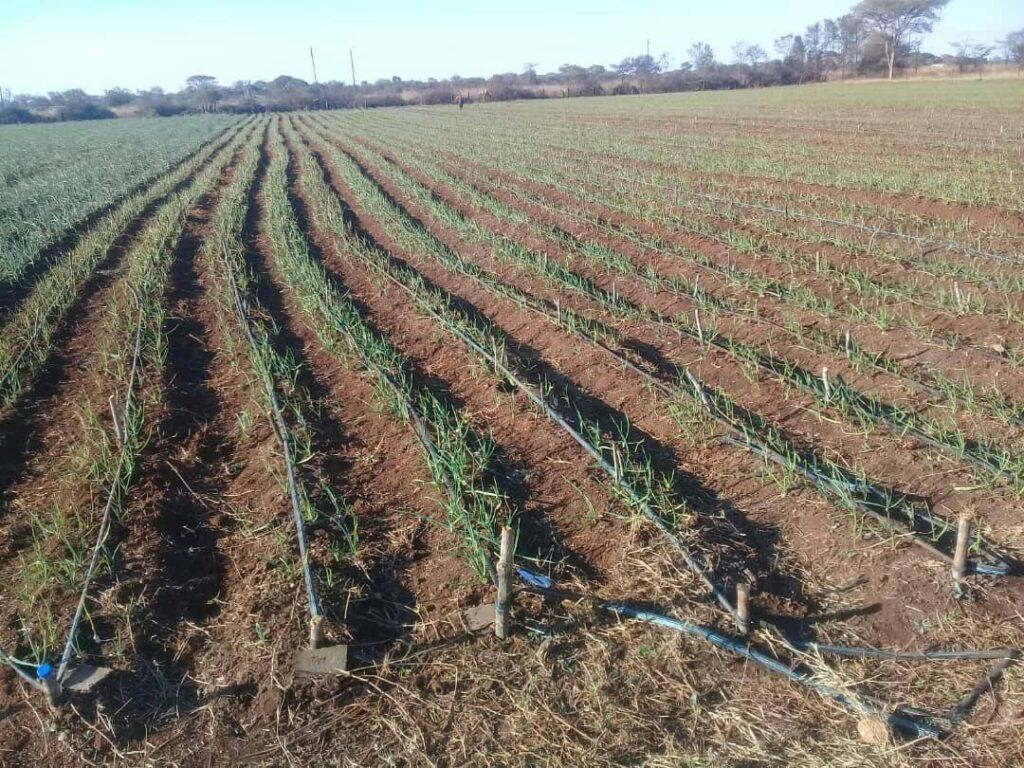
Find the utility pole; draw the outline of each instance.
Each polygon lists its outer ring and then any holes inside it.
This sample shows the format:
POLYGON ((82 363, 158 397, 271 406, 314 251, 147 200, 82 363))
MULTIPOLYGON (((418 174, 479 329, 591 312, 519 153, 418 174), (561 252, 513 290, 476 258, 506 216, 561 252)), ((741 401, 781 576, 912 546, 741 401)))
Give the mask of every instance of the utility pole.
POLYGON ((646 42, 646 55, 649 60, 650 57, 650 39, 648 38, 646 42))
POLYGON ((356 81, 354 65, 354 58, 353 51, 354 50, 350 49, 350 61, 351 69, 352 85, 355 89, 356 85, 356 81))
POLYGON ((313 47, 310 45, 310 54, 312 66, 313 77, 313 81, 314 85, 318 84, 315 60, 313 47))

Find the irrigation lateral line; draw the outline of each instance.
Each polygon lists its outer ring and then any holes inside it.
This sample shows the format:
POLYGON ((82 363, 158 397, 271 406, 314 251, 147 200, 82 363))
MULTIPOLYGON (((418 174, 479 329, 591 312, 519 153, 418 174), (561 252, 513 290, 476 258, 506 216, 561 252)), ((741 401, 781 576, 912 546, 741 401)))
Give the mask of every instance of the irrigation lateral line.
MULTIPOLYGON (((686 196, 706 199, 712 202, 738 206, 755 210, 762 210, 818 223, 844 227, 914 243, 920 246, 930 246, 944 248, 971 256, 986 258, 1006 263, 1019 265, 1023 262, 1012 255, 993 253, 948 240, 922 237, 894 231, 880 229, 863 224, 824 217, 769 205, 746 202, 672 186, 668 186, 641 178, 630 178, 600 170, 599 175, 616 182, 629 184, 637 183, 677 194, 681 192, 686 196)), ((560 144, 548 143, 547 147, 564 151, 573 148, 560 144)), ((579 176, 569 175, 567 180, 581 182, 579 176)), ((764 180, 771 183, 774 179, 755 179, 759 181, 764 180)), ((842 193, 842 189, 835 189, 835 193, 842 193)), ((600 161, 607 165, 610 161, 600 161)))
POLYGON ((983 660, 990 659, 1013 660, 1017 658, 1018 652, 1011 648, 986 649, 980 650, 925 651, 921 652, 897 651, 869 647, 841 646, 802 641, 784 640, 787 644, 800 651, 854 658, 868 658, 880 660, 915 661, 983 660))
MULTIPOLYGON (((823 395, 827 404, 832 398, 828 379, 820 380, 797 365, 763 352, 747 344, 713 332, 707 342, 697 314, 697 331, 679 317, 669 318, 660 311, 618 296, 613 285, 610 293, 556 260, 554 267, 549 266, 548 258, 527 251, 528 258, 498 256, 502 261, 524 261, 526 266, 546 280, 558 282, 589 299, 593 299, 613 313, 638 317, 669 327, 703 344, 708 343, 743 363, 752 361, 769 374, 786 384, 794 384, 817 398, 823 395)), ((835 405, 847 415, 868 419, 887 426, 894 434, 912 436, 921 442, 952 454, 955 459, 966 461, 1013 484, 1018 481, 1017 474, 1005 468, 1005 464, 1013 459, 1012 455, 985 442, 978 442, 968 449, 960 449, 942 440, 949 437, 939 425, 919 424, 908 416, 901 421, 900 409, 859 391, 837 379, 837 391, 842 394, 835 405), (928 434, 930 428, 936 435, 928 434)), ((477 269, 468 271, 461 257, 452 254, 460 271, 478 281, 521 302, 538 300, 506 285, 496 276, 477 269)), ((615 269, 656 287, 672 280, 630 262, 628 267, 613 265, 615 269)), ((378 154, 401 174, 408 176, 408 172, 384 150, 376 150, 378 154)), ((434 198, 438 195, 430 186, 411 177, 409 183, 434 198)), ((571 234, 552 225, 553 240, 578 240, 571 234)), ((507 211, 507 205, 468 184, 479 195, 490 198, 507 211)), ((521 249, 515 241, 499 234, 499 239, 509 247, 521 249)), ((486 239, 488 230, 467 219, 468 223, 486 239)), ((366 163, 342 149, 360 167, 366 163)), ((669 286, 674 293, 682 292, 681 288, 673 284, 669 286)), ((698 299, 695 284, 691 294, 698 299)))
MULTIPOLYGON (((840 483, 857 508, 873 517, 883 524, 900 532, 904 536, 909 536, 915 544, 923 548, 945 562, 952 563, 952 557, 940 549, 907 524, 883 514, 865 501, 861 496, 872 491, 871 487, 858 482, 825 477, 801 461, 792 464, 800 473, 817 485, 828 488, 840 483)), ((775 462, 781 466, 790 466, 785 458, 760 441, 755 444, 749 436, 739 432, 728 418, 718 413, 710 401, 705 386, 688 370, 687 377, 704 407, 715 420, 728 426, 742 437, 728 436, 724 438, 729 442, 775 462)), ((992 550, 983 553, 996 565, 983 564, 976 561, 971 562, 970 570, 975 573, 994 576, 1007 576, 1013 571, 1012 565, 1002 556, 992 550)), ((944 521, 936 520, 930 513, 925 514, 915 509, 910 509, 915 518, 923 521, 934 527, 949 526, 944 521)))
POLYGON ((656 625, 702 639, 723 650, 731 652, 749 660, 767 670, 783 676, 835 701, 849 710, 860 714, 881 717, 892 727, 912 734, 917 738, 923 737, 937 739, 941 737, 941 732, 933 726, 899 714, 885 712, 879 708, 815 680, 810 673, 788 666, 748 644, 740 643, 710 628, 639 609, 620 603, 598 602, 601 608, 618 615, 656 625))
POLYGON ((0 645, 0 662, 8 666, 30 686, 40 691, 45 691, 45 687, 42 682, 34 678, 24 671, 19 661, 6 652, 7 651, 0 645))
MULTIPOLYGON (((561 307, 553 313, 545 302, 501 281, 498 277, 467 262, 457 254, 441 255, 445 263, 459 273, 541 315, 560 326, 564 325, 561 307)), ((587 322, 581 322, 579 329, 582 338, 610 355, 619 363, 642 377, 669 399, 676 399, 679 395, 674 389, 649 372, 639 367, 617 350, 610 347, 588 331, 587 322)), ((796 464, 802 474, 817 485, 827 489, 840 484, 846 492, 859 496, 882 493, 863 483, 824 477, 803 461, 796 464)), ((949 556, 923 538, 909 527, 903 527, 896 521, 878 512, 861 498, 856 498, 857 505, 884 523, 903 531, 914 538, 917 543, 945 561, 950 561, 949 556)), ((717 413, 708 400, 702 384, 687 370, 686 375, 703 405, 714 419, 745 437, 729 419, 717 413)), ((990 552, 989 557, 999 564, 994 566, 972 563, 972 571, 989 575, 1007 575, 1012 569, 1003 557, 990 552)), ((783 466, 787 465, 786 459, 763 444, 753 445, 749 439, 733 441, 738 445, 770 459, 783 466)), ((643 316, 674 328, 677 332, 696 338, 695 332, 663 317, 659 312, 636 306, 635 311, 643 316)), ((913 514, 934 528, 942 528, 945 523, 913 509, 913 514)), ((716 337, 710 343, 733 355, 731 347, 716 337)), ((757 360, 758 364, 776 376, 780 376, 760 355, 757 360)), ((616 297, 610 300, 617 309, 623 309, 624 300, 616 297)), ((611 475, 617 479, 619 474, 611 468, 611 475)), ((371 266, 381 272, 381 267, 371 262, 371 266)), ((396 279, 383 272, 388 279, 396 279)), ((575 312, 565 310, 575 317, 575 312)))
MULTIPOLYGON (((272 374, 268 372, 266 377, 261 375, 266 395, 271 406, 275 431, 281 444, 288 482, 290 500, 297 534, 298 545, 308 599, 311 620, 320 616, 320 608, 309 556, 305 524, 302 517, 289 429, 282 412, 272 378, 272 374)), ((258 358, 261 354, 258 343, 254 336, 229 257, 223 249, 221 255, 226 267, 235 308, 253 354, 258 358)))
POLYGON ((533 388, 521 379, 492 353, 467 334, 455 327, 433 308, 421 300, 410 287, 382 267, 366 258, 366 262, 380 274, 407 292, 413 300, 450 332, 485 360, 499 373, 512 383, 552 420, 572 437, 597 463, 601 468, 627 495, 638 508, 647 520, 651 522, 682 557, 690 570, 702 580, 725 610, 735 619, 736 611, 732 603, 683 544, 678 537, 640 496, 615 467, 608 463, 592 444, 551 407, 533 388))
MULTIPOLYGON (((128 442, 119 440, 120 453, 111 484, 108 490, 107 499, 99 528, 96 542, 93 549, 80 596, 69 628, 66 642, 56 674, 57 681, 62 680, 75 645, 75 640, 79 624, 83 616, 88 595, 99 561, 100 552, 110 532, 115 502, 119 494, 117 488, 124 465, 132 449, 128 442)), ((140 297, 132 289, 133 299, 138 309, 138 314, 132 363, 124 406, 124 413, 129 414, 137 381, 140 358, 143 321, 143 310, 140 297)))
POLYGON ((566 592, 553 587, 550 580, 519 569, 519 576, 528 585, 523 589, 536 594, 564 599, 586 599, 603 610, 619 616, 648 623, 701 639, 720 649, 742 657, 769 671, 784 677, 837 702, 845 708, 858 714, 883 718, 891 727, 919 738, 941 738, 942 734, 935 726, 895 712, 887 713, 882 705, 863 697, 854 697, 816 680, 811 673, 797 667, 792 667, 754 647, 748 642, 739 641, 708 627, 639 608, 620 602, 605 601, 590 595, 566 592))
MULTIPOLYGON (((227 128, 183 161, 180 165, 184 165, 193 160, 196 160, 196 174, 200 168, 211 162, 218 154, 226 149, 241 133, 248 121, 243 121, 227 128)), ((14 359, 0 377, 0 397, 3 397, 3 389, 11 375, 17 372, 22 360, 32 349, 42 336, 47 324, 44 315, 49 316, 51 308, 41 308, 36 313, 34 330, 31 336, 14 359)), ((163 179, 173 175, 178 169, 163 172, 157 180, 147 186, 156 186, 163 179)), ((69 276, 67 283, 74 283, 74 276, 69 276)), ((117 234, 118 238, 126 230, 125 226, 117 234)), ((102 218, 108 218, 116 212, 112 211, 102 218)))
MULTIPOLYGON (((750 203, 701 192, 689 191, 689 196, 708 200, 713 202, 755 210, 759 210, 823 224, 833 225, 910 242, 922 247, 943 248, 970 256, 985 258, 1018 266, 1024 263, 1014 255, 989 252, 947 240, 923 237, 874 227, 859 223, 817 216, 803 212, 764 204, 750 203)), ((602 172, 600 175, 618 182, 639 183, 666 191, 687 193, 682 188, 663 185, 640 179, 629 180, 620 176, 602 172)))

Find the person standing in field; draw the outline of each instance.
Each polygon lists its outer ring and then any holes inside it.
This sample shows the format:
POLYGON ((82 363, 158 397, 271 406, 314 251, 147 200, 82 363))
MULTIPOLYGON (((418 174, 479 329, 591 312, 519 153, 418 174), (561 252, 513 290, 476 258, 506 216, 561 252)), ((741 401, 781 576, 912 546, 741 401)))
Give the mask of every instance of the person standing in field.
POLYGON ((460 110, 464 107, 464 97, 461 93, 456 96, 456 102, 460 110))

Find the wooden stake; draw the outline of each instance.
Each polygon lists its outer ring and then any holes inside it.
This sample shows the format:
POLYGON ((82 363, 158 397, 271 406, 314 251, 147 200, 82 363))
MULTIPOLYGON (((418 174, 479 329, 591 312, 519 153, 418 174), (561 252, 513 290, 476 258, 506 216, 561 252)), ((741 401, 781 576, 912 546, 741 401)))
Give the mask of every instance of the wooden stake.
POLYGON ((126 435, 123 414, 120 405, 116 400, 115 395, 109 396, 109 405, 112 417, 115 434, 119 444, 123 445, 126 439, 126 435))
POLYGON ((850 358, 852 354, 852 341, 851 332, 847 330, 844 337, 844 344, 845 354, 847 358, 850 358))
POLYGON ((971 526, 969 517, 963 513, 959 518, 958 522, 956 543, 953 560, 952 573, 955 584, 958 585, 966 574, 967 568, 967 560, 971 526))
POLYGON ((703 345, 705 341, 704 336, 703 330, 700 318, 699 309, 694 310, 695 323, 699 341, 703 345))
POLYGON ((502 527, 499 560, 497 566, 497 597, 495 607, 495 620, 494 624, 495 634, 501 640, 507 639, 509 627, 508 615, 511 605, 511 595, 514 541, 514 534, 509 526, 502 527))
POLYGON ((325 644, 326 640, 323 624, 323 616, 313 616, 310 621, 310 635, 309 639, 310 649, 315 650, 320 648, 325 644))
POLYGON ((60 683, 57 678, 55 671, 40 680, 47 698, 48 703, 51 708, 57 708, 61 701, 63 692, 60 683))
POLYGON ((828 374, 828 367, 823 365, 821 376, 825 393, 826 401, 830 401, 832 396, 832 392, 828 374))
POLYGON ((746 582, 739 582, 736 587, 736 611, 737 629, 740 634, 744 636, 749 635, 749 601, 750 585, 746 582))

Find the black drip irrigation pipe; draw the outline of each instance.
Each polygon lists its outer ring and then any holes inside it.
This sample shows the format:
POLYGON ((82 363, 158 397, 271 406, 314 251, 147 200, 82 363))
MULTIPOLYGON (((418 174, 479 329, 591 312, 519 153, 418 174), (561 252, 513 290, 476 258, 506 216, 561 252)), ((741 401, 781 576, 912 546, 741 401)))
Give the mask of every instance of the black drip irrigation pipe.
MULTIPOLYGON (((401 402, 407 413, 415 436, 422 447, 432 460, 435 466, 444 468, 445 464, 424 419, 417 409, 408 395, 389 374, 373 362, 357 347, 357 353, 365 366, 374 372, 392 391, 401 402)), ((493 556, 482 546, 480 550, 488 577, 495 587, 498 583, 498 576, 493 556)), ((458 501, 459 494, 449 475, 443 471, 439 473, 446 492, 452 501, 458 501)))
POLYGON ((46 664, 37 665, 21 661, 9 655, 4 648, 0 645, 0 663, 4 664, 14 671, 21 679, 31 687, 41 692, 46 692, 46 688, 42 681, 42 677, 47 677, 51 672, 51 668, 46 664), (36 677, 33 677, 24 670, 23 667, 33 667, 36 671, 36 677))
MULTIPOLYGON (((108 490, 107 497, 95 544, 93 548, 80 595, 69 629, 65 645, 56 672, 56 679, 59 683, 65 673, 74 649, 78 627, 84 614, 89 591, 99 563, 100 553, 110 532, 115 502, 118 495, 117 485, 129 452, 128 445, 122 444, 112 483, 108 490)), ((132 289, 133 297, 138 309, 138 313, 132 362, 124 406, 124 411, 127 415, 132 400, 137 379, 139 362, 141 357, 141 344, 143 320, 143 312, 139 295, 132 289)), ((123 435, 117 434, 117 440, 123 440, 123 435)))
POLYGON ((791 667, 755 648, 752 644, 739 642, 734 639, 707 627, 636 608, 622 603, 599 602, 598 607, 620 616, 649 623, 705 640, 717 648, 731 652, 769 671, 787 678, 838 703, 847 709, 858 714, 883 718, 892 728, 917 738, 941 738, 942 733, 937 727, 918 719, 894 712, 886 713, 879 707, 859 697, 854 697, 816 680, 810 672, 798 667, 791 667))
POLYGON ((786 640, 787 644, 799 651, 854 658, 867 658, 879 660, 910 661, 986 660, 996 659, 1012 661, 1017 658, 1017 650, 1010 648, 987 649, 979 650, 927 651, 919 652, 886 650, 871 647, 841 646, 805 641, 786 640))
MULTIPOLYGON (((521 304, 527 308, 561 325, 561 309, 557 314, 557 321, 543 300, 532 297, 505 283, 492 274, 467 267, 461 257, 453 254, 457 271, 521 304)), ((635 313, 703 343, 707 343, 738 358, 730 343, 713 335, 706 341, 702 335, 664 316, 659 312, 627 302, 596 287, 607 302, 624 311, 635 313)), ((797 466, 802 475, 820 487, 828 488, 840 482, 848 493, 862 497, 885 496, 869 483, 826 478, 802 462, 797 466)), ((850 390, 858 401, 857 407, 898 432, 910 434, 924 443, 946 451, 950 447, 914 428, 901 425, 885 414, 877 414, 865 404, 873 402, 854 390, 850 390)), ((670 398, 676 397, 674 391, 647 371, 640 368, 598 339, 594 338, 583 328, 583 337, 615 358, 626 367, 642 376, 670 398)), ((821 390, 807 382, 817 382, 816 378, 808 376, 791 379, 779 370, 780 362, 769 356, 758 354, 755 362, 763 369, 787 382, 793 382, 815 394, 821 394, 821 390)), ((990 552, 982 553, 993 565, 970 563, 969 570, 980 574, 1000 576, 1010 574, 1014 568, 1004 557, 993 553, 991 544, 986 544, 990 552)), ((957 454, 979 467, 1012 480, 1014 476, 990 461, 969 453, 957 454)), ((912 516, 928 524, 933 530, 949 528, 948 524, 918 510, 909 509, 912 516)), ((898 525, 891 518, 877 513, 865 499, 860 498, 857 505, 886 523, 898 525)), ((735 426, 727 419, 716 413, 702 397, 702 401, 713 418, 735 430, 735 426)), ((949 563, 953 559, 935 547, 924 541, 920 544, 949 563)), ((784 465, 785 461, 779 454, 764 446, 759 446, 772 460, 784 465)), ((731 440, 735 444, 756 451, 749 441, 731 440)), ((701 387, 687 370, 687 375, 699 394, 701 387)), ((910 527, 904 527, 905 535, 921 536, 910 527)))
MULTIPOLYGON (((944 561, 951 564, 952 558, 925 538, 911 527, 879 512, 865 497, 885 495, 870 484, 824 477, 804 462, 797 462, 796 467, 802 475, 820 488, 827 489, 841 482, 844 490, 853 496, 858 507, 881 522, 902 532, 902 535, 912 537, 916 543, 944 561)), ((454 256, 457 271, 479 283, 492 288, 557 324, 561 324, 560 311, 555 315, 538 299, 534 299, 503 283, 492 275, 482 274, 465 266, 461 257, 454 256)), ((726 438, 732 443, 769 458, 782 466, 789 465, 785 458, 763 444, 752 444, 749 438, 741 433, 730 420, 715 411, 704 394, 704 386, 687 370, 687 375, 706 409, 713 418, 740 435, 744 439, 726 438)), ((619 352, 591 335, 583 328, 582 338, 611 355, 621 364, 644 378, 668 397, 674 399, 676 392, 662 381, 626 358, 619 352)), ((967 565, 970 572, 986 575, 1003 576, 1012 573, 1013 567, 1006 558, 993 552, 991 545, 986 545, 988 550, 982 554, 991 564, 972 562, 967 565)), ((659 313, 637 307, 636 311, 649 318, 703 342, 697 334, 665 318, 659 313)), ((936 519, 929 513, 908 509, 913 517, 926 523, 934 530, 949 527, 948 523, 936 519)), ((710 343, 732 354, 727 344, 713 338, 710 343)), ((380 272, 407 290, 403 284, 377 266, 372 265, 380 272)), ((776 372, 759 357, 758 364, 771 372, 776 372)), ((927 442, 933 442, 924 435, 920 436, 927 442)), ((613 296, 616 303, 622 301, 613 296)))
POLYGON ((644 517, 657 528, 659 532, 681 556, 689 569, 707 586, 721 606, 735 619, 737 615, 735 607, 702 566, 683 544, 679 538, 641 497, 632 486, 621 477, 621 472, 609 463, 592 444, 548 404, 545 399, 493 354, 467 334, 455 327, 445 318, 425 302, 420 300, 412 289, 381 266, 376 264, 370 259, 365 259, 367 263, 386 279, 403 289, 413 300, 452 334, 485 360, 497 372, 513 384, 550 419, 560 427, 595 460, 598 465, 640 510, 644 517))
MULTIPOLYGON (((0 391, 1 393, 9 377, 16 372, 22 360, 31 350, 42 335, 45 326, 41 324, 49 313, 48 310, 36 313, 36 328, 17 356, 8 366, 0 377, 0 391)), ((192 154, 192 158, 199 156, 205 148, 211 149, 204 159, 200 160, 199 166, 205 165, 217 154, 230 144, 233 138, 242 132, 242 127, 249 121, 245 120, 234 126, 229 126, 220 134, 209 141, 204 147, 200 147, 192 154), (237 129, 225 138, 225 134, 233 127, 237 129)), ((160 177, 168 175, 174 170, 161 172, 160 177)), ((191 158, 185 158, 180 164, 187 162, 191 158)))
MULTIPOLYGON (((851 695, 816 680, 810 671, 787 663, 754 647, 750 642, 731 637, 709 627, 671 617, 622 602, 605 601, 590 595, 562 590, 554 587, 550 578, 517 567, 517 574, 524 585, 520 590, 545 597, 572 600, 585 600, 610 613, 661 627, 703 640, 722 650, 735 654, 773 673, 786 678, 835 701, 854 713, 882 718, 894 729, 917 738, 942 738, 943 732, 931 722, 933 716, 903 708, 887 713, 885 704, 872 698, 851 695)), ((1019 652, 1014 649, 909 652, 793 641, 782 638, 784 643, 794 650, 846 657, 912 661, 973 660, 992 659, 1001 660, 969 694, 939 718, 955 723, 961 721, 980 696, 984 694, 1013 662, 1019 658, 1019 652)))
MULTIPOLYGON (((857 509, 871 516, 886 526, 896 530, 903 537, 910 538, 912 542, 947 563, 952 563, 953 558, 908 524, 880 512, 866 497, 885 496, 868 482, 826 477, 802 461, 789 462, 781 455, 760 441, 756 442, 748 435, 737 429, 730 419, 717 412, 707 394, 707 389, 689 370, 686 375, 705 409, 716 421, 729 427, 735 434, 724 437, 726 442, 743 448, 785 467, 791 467, 823 490, 831 490, 837 485, 841 485, 857 509)), ((988 562, 972 561, 968 563, 968 571, 979 575, 1006 576, 1013 573, 1014 567, 1006 557, 993 550, 987 543, 981 554, 988 562)), ((936 518, 931 513, 908 507, 906 511, 916 520, 926 523, 933 529, 950 527, 948 523, 936 518)))
MULTIPOLYGON (((908 538, 917 546, 927 551, 937 558, 949 564, 953 564, 953 558, 910 525, 881 512, 865 497, 880 496, 879 491, 870 484, 865 482, 826 477, 803 462, 791 464, 782 456, 762 443, 756 443, 746 436, 741 437, 727 436, 723 438, 727 443, 743 448, 783 466, 792 466, 811 482, 825 490, 829 490, 838 484, 847 492, 857 509, 871 516, 884 525, 895 530, 901 538, 908 538)), ((990 563, 982 563, 975 560, 967 562, 967 572, 980 575, 995 576, 1008 576, 1014 572, 1014 565, 1002 555, 993 551, 988 544, 982 554, 990 563)), ((918 509, 908 509, 915 519, 925 523, 933 529, 951 529, 949 523, 918 509)), ((885 504, 884 499, 880 503, 884 508, 885 504)))
MULTIPOLYGON (((297 536, 300 557, 308 599, 311 620, 316 621, 320 616, 321 612, 309 555, 305 524, 302 515, 289 429, 283 415, 272 378, 272 374, 267 371, 267 377, 262 376, 265 392, 272 409, 272 424, 282 447, 282 454, 285 462, 290 500, 297 536)), ((234 274, 234 270, 226 253, 222 253, 231 289, 235 309, 253 354, 260 357, 259 345, 253 333, 245 306, 234 274)))

